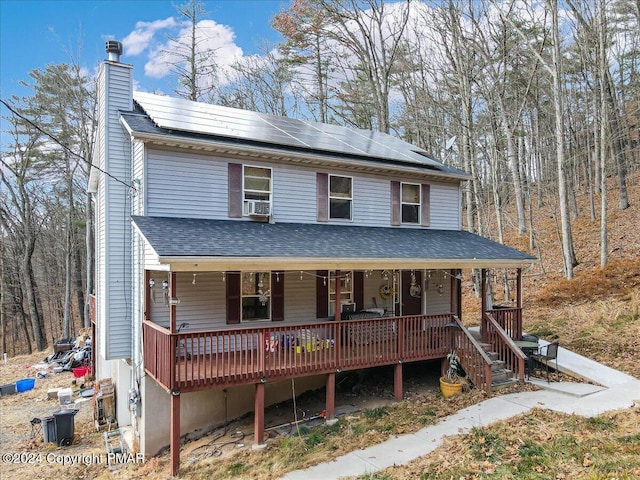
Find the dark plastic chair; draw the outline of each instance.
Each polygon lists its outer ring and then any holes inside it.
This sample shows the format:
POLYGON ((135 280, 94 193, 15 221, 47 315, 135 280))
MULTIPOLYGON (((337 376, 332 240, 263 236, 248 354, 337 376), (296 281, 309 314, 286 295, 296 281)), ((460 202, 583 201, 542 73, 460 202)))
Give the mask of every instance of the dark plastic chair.
POLYGON ((556 360, 556 371, 557 369, 557 356, 558 352, 559 342, 556 341, 548 344, 548 345, 540 347, 537 353, 533 353, 531 356, 534 360, 540 363, 545 365, 546 370, 547 382, 550 383, 549 376, 549 360, 556 360))
POLYGON ((42 432, 42 421, 40 418, 34 417, 34 418, 30 420, 31 428, 31 437, 32 439, 42 432))

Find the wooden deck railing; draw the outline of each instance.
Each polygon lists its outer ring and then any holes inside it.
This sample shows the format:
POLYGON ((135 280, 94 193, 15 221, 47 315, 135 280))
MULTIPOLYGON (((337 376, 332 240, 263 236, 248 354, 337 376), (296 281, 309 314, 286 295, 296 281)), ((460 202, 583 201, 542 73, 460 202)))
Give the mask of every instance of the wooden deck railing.
POLYGON ((460 360, 460 363, 476 388, 488 392, 491 390, 492 377, 491 370, 492 361, 488 355, 483 349, 479 343, 462 324, 459 318, 456 315, 452 316, 454 328, 450 329, 452 340, 452 347, 460 360))
POLYGON ((524 369, 526 357, 522 351, 517 346, 507 332, 492 315, 492 313, 485 313, 485 328, 483 332, 483 337, 490 346, 491 351, 498 353, 500 359, 505 362, 505 367, 517 374, 519 380, 524 380, 524 369))
MULTIPOLYGON (((522 336, 522 309, 514 307, 504 307, 487 310, 487 313, 496 320, 497 324, 514 340, 519 340, 522 336)), ((486 341, 484 337, 482 341, 486 341)), ((483 327, 484 325, 484 318, 483 320, 483 327)))
POLYGON ((145 370, 168 390, 190 391, 216 387, 279 380, 288 378, 393 364, 400 362, 442 358, 450 351, 452 337, 447 326, 452 320, 452 314, 439 314, 327 322, 276 324, 272 323, 255 326, 227 328, 217 330, 170 333, 167 329, 148 321, 143 322, 145 370))

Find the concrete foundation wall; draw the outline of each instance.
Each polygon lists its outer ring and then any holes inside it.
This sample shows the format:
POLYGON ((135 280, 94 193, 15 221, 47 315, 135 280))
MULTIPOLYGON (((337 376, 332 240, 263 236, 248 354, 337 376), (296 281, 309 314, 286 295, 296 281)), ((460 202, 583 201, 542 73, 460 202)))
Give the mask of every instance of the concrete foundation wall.
MULTIPOLYGON (((140 420, 140 449, 147 457, 155 455, 162 449, 168 446, 170 441, 170 394, 163 389, 150 377, 145 376, 142 381, 143 415, 140 420)), ((180 409, 181 436, 196 430, 225 424, 225 395, 222 389, 181 394, 180 409)), ((246 385, 227 389, 227 422, 253 411, 255 385, 246 385)), ((267 384, 265 390, 265 406, 273 405, 292 398, 292 388, 291 379, 280 382, 267 384)), ((296 395, 312 390, 324 387, 326 382, 326 375, 294 379, 296 395)))

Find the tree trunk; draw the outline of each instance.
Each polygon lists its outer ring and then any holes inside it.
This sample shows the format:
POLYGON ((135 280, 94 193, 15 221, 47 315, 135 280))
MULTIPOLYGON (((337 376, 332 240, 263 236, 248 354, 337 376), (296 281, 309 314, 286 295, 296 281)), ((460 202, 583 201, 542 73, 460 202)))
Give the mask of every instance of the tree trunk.
POLYGON ((602 269, 608 264, 607 205, 607 192, 606 159, 609 141, 608 135, 608 109, 605 84, 606 80, 605 69, 608 69, 608 63, 606 55, 605 8, 605 4, 604 0, 600 0, 599 5, 599 44, 600 90, 600 154, 601 176, 602 181, 601 188, 601 213, 600 236, 600 265, 602 269))
POLYGON ((569 204, 567 178, 568 174, 564 152, 564 119, 563 96, 561 78, 562 73, 557 0, 546 0, 551 12, 553 25, 552 30, 553 42, 552 51, 552 67, 551 71, 553 80, 555 123, 556 130, 555 135, 560 215, 561 221, 562 248, 565 278, 573 279, 573 271, 576 261, 573 245, 569 204))
POLYGON ((37 350, 42 351, 46 348, 47 344, 45 335, 43 322, 38 308, 35 279, 34 278, 32 264, 32 258, 35 247, 35 238, 28 238, 25 242, 23 255, 20 264, 21 274, 24 286, 34 342, 37 350))

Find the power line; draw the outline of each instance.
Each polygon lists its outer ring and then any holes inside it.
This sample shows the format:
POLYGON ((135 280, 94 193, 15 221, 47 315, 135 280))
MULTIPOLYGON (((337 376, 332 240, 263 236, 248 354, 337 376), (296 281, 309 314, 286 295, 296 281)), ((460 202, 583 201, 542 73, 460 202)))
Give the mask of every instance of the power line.
POLYGON ((76 153, 52 134, 46 131, 34 122, 17 111, 8 103, 4 100, 0 98, 0 102, 13 114, 33 127, 39 132, 54 141, 58 145, 75 157, 79 159, 89 166, 97 170, 116 181, 131 189, 138 191, 135 186, 124 181, 95 165, 80 154, 76 153))

